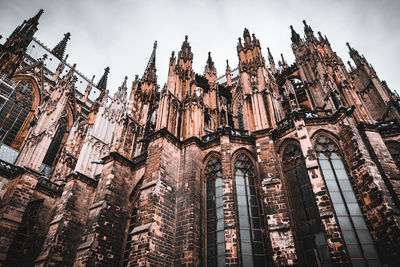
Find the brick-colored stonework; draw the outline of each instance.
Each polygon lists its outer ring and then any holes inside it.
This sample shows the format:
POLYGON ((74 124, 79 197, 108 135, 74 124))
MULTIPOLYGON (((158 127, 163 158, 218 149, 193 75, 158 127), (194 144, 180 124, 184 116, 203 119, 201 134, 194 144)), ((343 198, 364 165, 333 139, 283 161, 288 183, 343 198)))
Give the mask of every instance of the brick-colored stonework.
POLYGON ((157 83, 155 43, 143 76, 135 76, 129 95, 127 77, 112 97, 108 96, 107 81, 111 69, 107 67, 96 85, 68 63, 64 53, 71 34, 67 33, 54 49, 49 49, 34 37, 42 11, 22 23, 0 47, 0 141, 0 266, 329 266, 399 266, 400 252, 400 98, 380 79, 368 61, 349 45, 350 55, 356 66, 348 69, 332 49, 327 38, 315 33, 305 21, 303 38, 291 27, 291 40, 295 60, 290 66, 282 56, 277 65, 269 49, 267 62, 263 57, 259 40, 246 29, 236 45, 239 63, 234 69, 227 63, 225 74, 219 77, 210 52, 203 75, 191 69, 194 58, 187 35, 178 53, 173 52, 169 62, 168 81, 161 89, 157 83), (41 58, 34 58, 35 46, 49 53, 41 58), (56 70, 46 66, 49 58, 58 64, 56 70))

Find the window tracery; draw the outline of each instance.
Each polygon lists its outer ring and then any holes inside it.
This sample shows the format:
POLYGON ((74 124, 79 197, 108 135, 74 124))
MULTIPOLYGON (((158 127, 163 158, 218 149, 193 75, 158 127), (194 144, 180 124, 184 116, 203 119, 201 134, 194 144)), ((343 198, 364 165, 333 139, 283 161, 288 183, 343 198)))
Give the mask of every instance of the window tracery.
POLYGON ((317 263, 320 262, 329 266, 330 258, 326 240, 322 229, 318 210, 307 171, 304 157, 298 145, 292 143, 286 146, 282 155, 283 168, 289 193, 289 202, 292 212, 292 217, 295 233, 296 242, 300 260, 308 266, 317 266, 317 263))
POLYGON ((225 240, 224 233, 223 190, 222 172, 221 161, 218 157, 212 157, 209 161, 205 169, 206 181, 206 235, 207 243, 206 241, 207 266, 225 266, 225 240))
POLYGON ((264 266, 265 264, 261 222, 261 211, 259 208, 258 200, 256 190, 254 166, 252 162, 248 156, 244 154, 240 154, 236 159, 234 165, 235 184, 238 214, 239 220, 240 242, 242 260, 243 266, 264 266))
POLYGON ((25 122, 30 112, 31 112, 34 95, 33 89, 29 83, 25 82, 19 82, 15 88, 9 88, 5 86, 0 86, 0 142, 1 142, 11 147, 13 143, 25 122))
POLYGON ((338 146, 329 137, 321 136, 316 139, 316 150, 320 167, 328 190, 339 225, 341 229, 346 246, 353 266, 380 266, 377 254, 360 207, 358 203, 340 154, 338 146))

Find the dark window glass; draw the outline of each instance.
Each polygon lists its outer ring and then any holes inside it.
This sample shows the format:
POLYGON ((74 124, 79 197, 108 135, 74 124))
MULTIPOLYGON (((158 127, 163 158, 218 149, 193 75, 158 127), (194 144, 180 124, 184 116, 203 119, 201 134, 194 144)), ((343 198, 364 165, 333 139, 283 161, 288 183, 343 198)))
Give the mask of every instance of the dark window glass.
MULTIPOLYGON (((327 245, 321 225, 318 209, 316 205, 315 199, 306 167, 304 158, 298 144, 289 144, 285 149, 282 156, 284 171, 290 196, 290 205, 293 212, 293 218, 295 229, 295 237, 300 261, 307 266, 317 266, 319 261, 325 266, 330 266, 330 258, 327 245)), ((340 196, 337 196, 337 202, 341 202, 340 196)), ((334 187, 334 184, 329 184, 326 186, 334 187)), ((328 165, 324 165, 323 168, 328 168, 328 165)), ((333 172, 331 176, 333 177, 333 172)))
POLYGON ((13 89, 9 88, 4 84, 0 83, 0 100, 1 98, 0 107, 0 142, 1 142, 9 146, 11 146, 24 123, 29 113, 31 112, 34 95, 33 91, 29 83, 19 82, 17 86, 13 89))
POLYGON ((317 140, 316 148, 319 162, 335 211, 346 245, 349 254, 352 261, 353 266, 366 266, 366 262, 370 266, 380 266, 376 251, 370 234, 368 230, 360 208, 342 160, 338 153, 339 149, 333 141, 326 137, 320 136, 317 140))
POLYGON ((240 244, 242 256, 243 266, 265 266, 264 251, 262 240, 260 215, 257 196, 255 185, 254 166, 251 160, 245 154, 240 154, 235 161, 235 173, 236 189, 237 205, 239 216, 240 240, 240 244))
POLYGON ((207 232, 207 266, 225 266, 225 250, 224 227, 224 222, 223 218, 224 214, 223 209, 223 187, 221 163, 220 159, 216 157, 212 157, 207 164, 205 172, 206 178, 206 191, 207 200, 206 198, 207 232))
POLYGON ((240 100, 238 103, 238 125, 240 130, 244 130, 243 112, 242 104, 240 100))

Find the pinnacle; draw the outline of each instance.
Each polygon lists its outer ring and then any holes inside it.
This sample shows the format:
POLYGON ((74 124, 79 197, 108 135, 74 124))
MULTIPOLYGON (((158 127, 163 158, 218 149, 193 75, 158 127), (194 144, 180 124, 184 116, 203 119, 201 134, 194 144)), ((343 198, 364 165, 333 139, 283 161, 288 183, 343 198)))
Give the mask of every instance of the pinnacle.
POLYGON ((110 71, 110 68, 108 67, 106 67, 103 75, 99 81, 97 85, 97 88, 101 90, 102 90, 102 91, 107 89, 107 83, 108 75, 110 71))
POLYGON ((244 28, 244 30, 243 37, 250 36, 249 31, 247 28, 244 28))
POLYGON ((52 51, 52 52, 58 59, 62 60, 63 56, 65 52, 66 46, 69 39, 70 41, 70 37, 71 35, 68 31, 65 35, 64 33, 64 38, 56 45, 52 51))

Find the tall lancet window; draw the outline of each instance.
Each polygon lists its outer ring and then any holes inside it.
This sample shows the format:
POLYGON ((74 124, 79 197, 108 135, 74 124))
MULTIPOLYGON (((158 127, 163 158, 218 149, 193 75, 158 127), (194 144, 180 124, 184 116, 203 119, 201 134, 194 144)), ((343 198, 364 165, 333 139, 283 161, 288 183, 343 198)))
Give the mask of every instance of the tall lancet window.
POLYGON ((244 130, 244 124, 243 115, 243 111, 242 102, 240 101, 238 101, 238 126, 240 130, 244 130))
POLYGON ((249 157, 244 154, 240 154, 236 159, 234 164, 235 170, 234 170, 236 186, 237 205, 239 218, 240 240, 241 253, 243 266, 265 266, 265 261, 263 243, 261 228, 261 222, 260 218, 261 212, 259 208, 255 182, 255 169, 253 164, 249 157))
POLYGON ((330 266, 330 258, 329 253, 319 217, 319 213, 316 204, 315 199, 302 152, 297 144, 288 144, 284 150, 282 157, 283 169, 289 194, 289 203, 292 213, 292 218, 295 230, 295 237, 300 261, 309 266, 317 266, 318 262, 325 266, 330 266))
POLYGON ((20 82, 15 89, 10 87, 10 88, 5 85, 0 86, 0 142, 5 144, 9 146, 13 146, 15 139, 20 131, 24 125, 26 119, 31 112, 33 99, 34 99, 34 93, 29 83, 20 82))
POLYGON ((321 135, 316 142, 316 150, 318 154, 318 159, 331 200, 340 226, 351 261, 353 266, 380 266, 379 260, 364 218, 357 200, 341 157, 338 146, 330 139, 321 135))
POLYGON ((224 226, 223 197, 223 188, 222 175, 221 160, 216 157, 212 157, 209 161, 205 169, 206 181, 206 207, 207 233, 206 237, 207 241, 206 243, 207 251, 206 249, 207 257, 207 266, 225 266, 225 249, 224 226))

